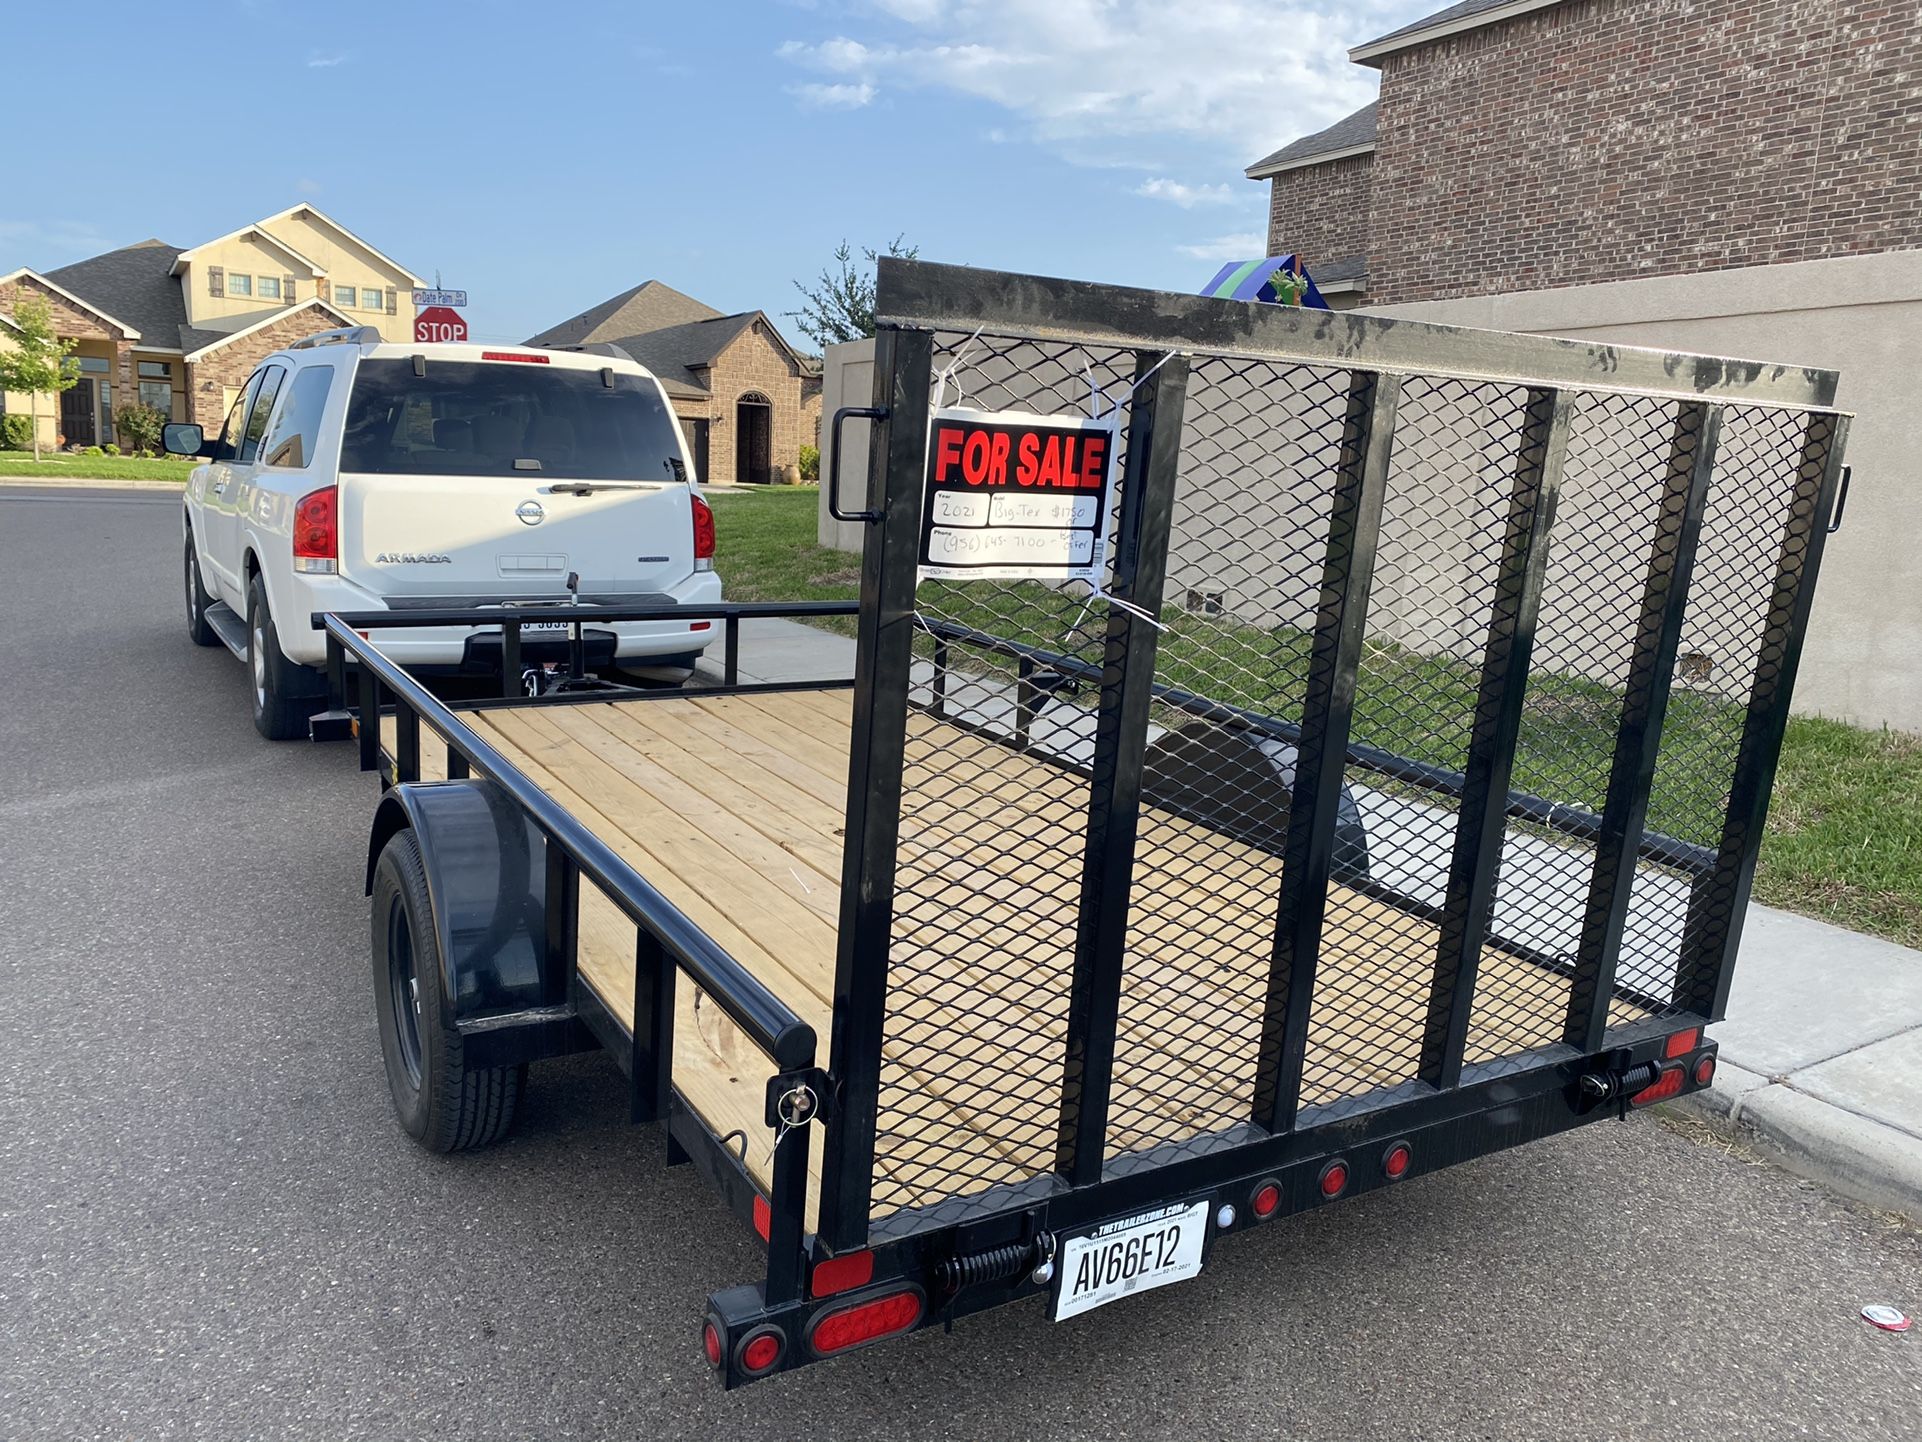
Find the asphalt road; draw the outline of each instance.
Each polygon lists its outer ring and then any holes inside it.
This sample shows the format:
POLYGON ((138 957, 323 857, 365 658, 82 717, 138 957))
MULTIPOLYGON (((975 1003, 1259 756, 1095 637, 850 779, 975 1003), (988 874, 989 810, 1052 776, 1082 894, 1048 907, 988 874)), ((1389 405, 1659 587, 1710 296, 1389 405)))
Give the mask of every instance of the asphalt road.
POLYGON ((715 1388, 698 1353, 696 1325, 708 1292, 757 1275, 756 1246, 687 1168, 665 1170, 658 1135, 626 1126, 617 1071, 598 1057, 540 1066, 515 1139, 497 1150, 448 1161, 418 1152, 392 1124, 373 1025, 360 868, 374 789, 346 748, 264 743, 250 729, 240 665, 187 642, 177 593, 179 502, 166 494, 0 492, 0 1323, 0 1437, 650 1438, 1217 1437, 1916 1437, 1922 1408, 1922 1332, 1888 1335, 1856 1318, 1863 1302, 1888 1301, 1922 1314, 1922 1237, 1645 1115, 1487 1159, 1225 1243, 1204 1278, 1052 1328, 1035 1306, 1008 1309, 726 1396, 715 1388))

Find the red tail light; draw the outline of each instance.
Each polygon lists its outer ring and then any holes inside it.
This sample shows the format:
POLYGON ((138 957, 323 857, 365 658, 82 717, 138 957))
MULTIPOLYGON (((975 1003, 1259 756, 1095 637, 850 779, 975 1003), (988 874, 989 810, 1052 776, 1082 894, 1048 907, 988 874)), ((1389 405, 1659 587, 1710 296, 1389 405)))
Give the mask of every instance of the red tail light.
POLYGON ((874 1257, 872 1251, 859 1251, 824 1260, 813 1267, 810 1280, 811 1295, 818 1299, 865 1286, 873 1279, 874 1257))
POLYGON ((753 1199, 752 1210, 754 1228, 763 1241, 769 1241, 771 1237, 771 1208, 767 1199, 757 1194, 753 1199))
POLYGON ((720 1331, 713 1321, 704 1322, 702 1337, 703 1351, 710 1365, 717 1367, 722 1363, 723 1347, 720 1331))
POLYGON ((1399 1180, 1407 1174, 1412 1162, 1412 1151, 1406 1142, 1397 1142, 1389 1147, 1383 1157, 1382 1170, 1385 1177, 1392 1181, 1399 1180))
POLYGON ((1664 1055, 1666 1059, 1672 1060, 1677 1059, 1695 1050, 1699 1042, 1701 1034, 1700 1028, 1692 1028, 1672 1035, 1666 1039, 1664 1055))
POLYGON ((1275 1214, 1279 1207, 1282 1195, 1279 1185, 1273 1181, 1264 1181, 1257 1187, 1250 1200, 1250 1209, 1257 1219, 1266 1219, 1275 1214))
POLYGON ((919 1290, 908 1290, 821 1313, 811 1325, 808 1336, 809 1346, 819 1356, 827 1356, 910 1330, 921 1320, 924 1304, 919 1290))
POLYGON ((1634 1095, 1631 1099, 1631 1106, 1642 1107, 1673 1098, 1681 1092, 1687 1074, 1680 1066, 1661 1069, 1655 1082, 1634 1095))
POLYGON ((295 503, 291 533, 295 570, 310 573, 334 573, 337 569, 338 552, 337 515, 338 489, 330 486, 304 495, 295 503))
POLYGON ((481 358, 485 361, 494 361, 524 363, 548 364, 550 359, 547 355, 513 352, 483 351, 481 358))
POLYGON ((1349 1177, 1348 1167, 1345 1162, 1337 1160, 1327 1164, 1320 1174, 1320 1189, 1324 1197, 1332 1199, 1338 1196, 1345 1190, 1349 1177))
POLYGON ((738 1356, 742 1370, 751 1376, 759 1376, 771 1371, 781 1358, 784 1348, 784 1335, 778 1330, 770 1327, 750 1334, 740 1346, 738 1356))
POLYGON ((1713 1082, 1716 1066, 1716 1059, 1714 1053, 1703 1055, 1696 1063, 1694 1069, 1694 1078, 1698 1086, 1707 1087, 1713 1082))
POLYGON ((691 501, 693 523, 694 553, 698 569, 712 569, 711 563, 716 551, 716 532, 713 514, 709 505, 700 496, 692 496, 691 501), (702 560, 710 564, 704 567, 699 565, 702 560))

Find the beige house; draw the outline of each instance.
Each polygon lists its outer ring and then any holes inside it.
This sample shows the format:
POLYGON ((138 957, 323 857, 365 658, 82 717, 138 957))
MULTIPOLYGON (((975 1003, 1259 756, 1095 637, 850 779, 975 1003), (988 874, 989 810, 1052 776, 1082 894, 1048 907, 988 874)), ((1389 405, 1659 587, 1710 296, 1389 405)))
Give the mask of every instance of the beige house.
POLYGON ((814 444, 820 418, 821 386, 819 363, 792 349, 763 310, 727 315, 652 279, 527 339, 529 345, 565 347, 616 343, 658 377, 683 425, 697 476, 706 483, 764 483, 798 460, 799 446, 814 444))
MULTIPOLYGON (((152 239, 45 272, 24 268, 0 274, 0 346, 13 309, 24 294, 46 300, 60 335, 74 341, 81 381, 56 399, 40 398, 42 446, 83 446, 118 441, 114 409, 136 399, 159 409, 170 419, 217 427, 239 388, 261 357, 301 336, 342 325, 372 325, 388 340, 411 339, 414 317, 410 294, 422 279, 310 205, 300 205, 184 250, 152 239)), ((10 393, 0 398, 6 413, 28 413, 32 398, 10 393)))

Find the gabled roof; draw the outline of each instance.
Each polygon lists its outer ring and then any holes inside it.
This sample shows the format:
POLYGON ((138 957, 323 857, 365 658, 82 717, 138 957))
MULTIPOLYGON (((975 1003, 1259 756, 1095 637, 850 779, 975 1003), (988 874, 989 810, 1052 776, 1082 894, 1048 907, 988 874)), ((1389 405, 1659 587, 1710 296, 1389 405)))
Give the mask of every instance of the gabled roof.
POLYGON ((166 343, 187 320, 180 283, 172 277, 172 267, 181 250, 152 238, 50 271, 47 275, 86 301, 90 308, 122 317, 156 345, 166 343))
POLYGON ((704 376, 695 373, 706 370, 726 347, 765 316, 759 311, 729 316, 721 316, 624 337, 613 340, 662 381, 670 393, 704 396, 710 394, 704 376))
POLYGON ((1356 63, 1378 65, 1383 56, 1439 40, 1451 35, 1481 28, 1558 4, 1563 0, 1461 0, 1455 4, 1413 23, 1351 49, 1348 57, 1356 63))
POLYGON ((656 280, 649 279, 527 339, 526 345, 563 346, 612 341, 645 333, 720 318, 723 313, 656 280))
POLYGON ((25 267, 0 276, 0 285, 24 277, 28 277, 123 332, 128 340, 139 339, 141 334, 138 328, 112 314, 44 274, 25 267))
POLYGON ((181 332, 185 361, 195 361, 208 352, 253 334, 267 327, 305 310, 314 309, 334 318, 344 327, 358 323, 325 301, 312 298, 282 308, 249 326, 233 332, 217 332, 195 331, 183 326, 181 332))
POLYGON ((265 230, 261 223, 254 223, 178 253, 172 267, 172 273, 177 275, 193 259, 205 250, 242 237, 253 236, 276 249, 299 265, 306 267, 310 277, 320 277, 327 273, 323 268, 278 237, 265 230))
POLYGON ((1248 167, 1245 173, 1249 179, 1259 180, 1287 170, 1372 152, 1376 143, 1378 102, 1371 103, 1323 130, 1297 140, 1248 167))
POLYGON ((257 223, 263 226, 270 225, 277 221, 306 215, 328 226, 372 257, 393 269, 409 280, 414 287, 425 286, 425 280, 374 247, 362 238, 310 204, 303 203, 292 206, 257 223))

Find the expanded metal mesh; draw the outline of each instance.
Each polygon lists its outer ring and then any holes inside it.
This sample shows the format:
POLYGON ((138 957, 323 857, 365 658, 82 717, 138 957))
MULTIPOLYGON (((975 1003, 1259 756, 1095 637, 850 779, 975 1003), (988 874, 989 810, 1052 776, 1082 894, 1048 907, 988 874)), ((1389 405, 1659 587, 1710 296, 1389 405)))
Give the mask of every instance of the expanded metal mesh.
MULTIPOLYGON (((1106 1157, 1214 1138, 1246 1125, 1258 1101, 1257 1062, 1286 1002, 1307 1011, 1298 1105, 1326 1121, 1431 1071, 1452 968, 1445 941, 1473 740, 1502 699, 1490 650, 1519 615, 1519 542, 1541 506, 1547 393, 1515 383, 1421 375, 1402 378, 1354 689, 1349 752, 1332 758, 1343 783, 1318 951, 1294 977, 1276 971, 1299 735, 1346 683, 1310 657, 1340 629, 1327 599, 1347 563, 1336 507, 1360 473, 1376 382, 1347 368, 1198 354, 1189 363, 1132 847, 1105 1133, 1106 1157)), ((1681 523, 1676 466, 1705 410, 1658 397, 1585 392, 1570 396, 1567 445, 1513 755, 1508 812, 1490 841, 1498 860, 1467 1019, 1466 1064, 1518 1065, 1569 1028, 1598 862, 1593 822, 1604 812, 1625 718, 1660 684, 1672 690, 1646 826, 1661 857, 1624 867, 1629 903, 1606 1017, 1617 1028, 1704 1007, 1733 890, 1704 880, 1724 839, 1757 677, 1780 665, 1789 635, 1768 622, 1785 531, 1827 459, 1804 445, 1804 414, 1728 407, 1672 678, 1654 676, 1643 605, 1655 557, 1672 552, 1681 523)), ((1111 800, 1098 756, 1101 705, 1142 682, 1107 643, 1110 602, 1082 583, 924 580, 918 588, 880 1072, 872 1213, 953 1201, 1056 1171, 1072 1133, 1071 1005, 1088 980, 1102 913, 1097 839, 1111 800)), ((1137 355, 1132 350, 975 334, 936 335, 935 403, 1057 417, 1117 411, 1121 422, 1103 592, 1110 586, 1127 496, 1137 355)))
MULTIPOLYGON (((876 1146, 874 1211, 958 1196, 1053 1169, 1088 817, 1090 760, 1107 610, 1082 583, 983 580, 922 582, 906 745, 876 1146), (1094 680, 1024 660, 1017 648, 1048 653, 1093 673, 1094 680), (993 637, 1000 650, 940 638, 945 627, 993 637)), ((1129 400, 1135 371, 1134 352, 944 333, 935 338, 936 404, 1047 415, 1092 415, 1129 400)), ((1127 429, 1123 427, 1116 474, 1125 474, 1127 429)))

